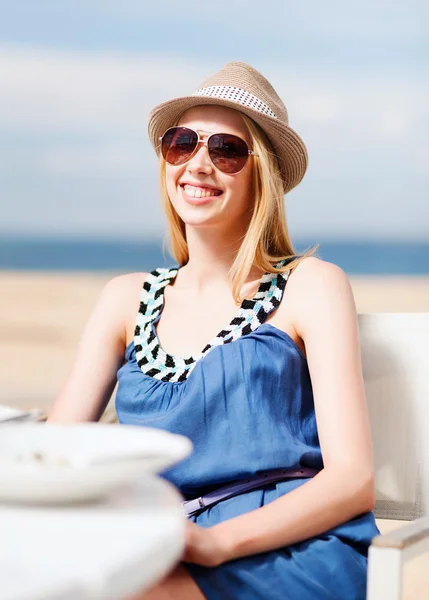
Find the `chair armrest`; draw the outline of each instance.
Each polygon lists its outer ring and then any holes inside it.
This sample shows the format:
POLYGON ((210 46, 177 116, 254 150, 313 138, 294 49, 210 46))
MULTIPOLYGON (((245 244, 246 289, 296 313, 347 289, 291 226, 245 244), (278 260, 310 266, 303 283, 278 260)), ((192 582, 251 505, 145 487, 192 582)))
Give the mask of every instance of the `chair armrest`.
POLYGON ((383 535, 379 535, 373 538, 371 545, 380 548, 397 548, 403 550, 413 550, 413 555, 419 554, 429 548, 429 517, 423 517, 383 535), (417 548, 415 546, 419 544, 417 548))
POLYGON ((368 571, 367 600, 400 600, 402 588, 402 568, 405 561, 424 552, 429 550, 429 517, 423 517, 386 534, 374 537, 370 546, 368 556, 368 571))

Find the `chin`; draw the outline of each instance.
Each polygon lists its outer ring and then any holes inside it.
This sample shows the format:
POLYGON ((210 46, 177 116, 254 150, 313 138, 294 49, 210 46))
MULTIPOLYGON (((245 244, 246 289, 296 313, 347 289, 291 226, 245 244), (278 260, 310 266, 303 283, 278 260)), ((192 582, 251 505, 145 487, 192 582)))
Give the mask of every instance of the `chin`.
POLYGON ((193 228, 212 226, 217 224, 218 220, 214 218, 214 216, 208 217, 210 216, 194 215, 184 214, 180 216, 185 225, 191 227, 195 227, 193 228))
POLYGON ((182 206, 180 211, 176 210, 177 213, 186 226, 195 227, 213 226, 224 222, 225 218, 218 212, 213 210, 205 209, 201 207, 184 207, 182 206))

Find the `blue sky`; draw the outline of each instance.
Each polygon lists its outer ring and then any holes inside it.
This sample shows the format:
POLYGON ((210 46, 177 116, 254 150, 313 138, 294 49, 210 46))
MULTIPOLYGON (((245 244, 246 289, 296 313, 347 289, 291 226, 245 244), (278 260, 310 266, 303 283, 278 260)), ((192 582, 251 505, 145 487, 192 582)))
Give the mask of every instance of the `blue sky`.
POLYGON ((292 235, 316 242, 320 239, 429 239, 429 140, 429 9, 426 0, 340 2, 311 0, 307 2, 218 0, 214 3, 190 0, 149 2, 81 0, 0 2, 0 233, 52 236, 80 236, 149 239, 160 237, 166 225, 158 201, 157 162, 147 137, 147 116, 153 105, 172 97, 193 92, 204 79, 230 60, 244 60, 260 70, 273 84, 289 109, 290 123, 304 139, 309 150, 310 166, 302 184, 285 198, 292 235))

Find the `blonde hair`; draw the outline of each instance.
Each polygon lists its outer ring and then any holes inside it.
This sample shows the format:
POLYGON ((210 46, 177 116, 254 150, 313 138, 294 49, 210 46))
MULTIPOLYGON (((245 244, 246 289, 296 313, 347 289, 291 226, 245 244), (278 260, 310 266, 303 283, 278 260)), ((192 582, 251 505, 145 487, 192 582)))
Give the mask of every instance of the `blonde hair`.
MULTIPOLYGON (((254 200, 253 210, 249 225, 229 272, 234 300, 239 304, 244 298, 239 294, 252 268, 255 267, 263 272, 278 273, 293 270, 305 258, 315 253, 317 245, 298 256, 295 252, 287 227, 284 198, 283 185, 278 162, 273 148, 266 134, 252 119, 241 113, 244 122, 252 141, 252 148, 259 156, 254 158, 253 178, 254 200), (291 261, 285 266, 276 269, 274 264, 284 259, 291 261)), ((170 201, 166 186, 166 161, 161 157, 160 162, 160 190, 162 204, 167 218, 169 251, 181 267, 189 261, 189 255, 185 225, 170 201)))

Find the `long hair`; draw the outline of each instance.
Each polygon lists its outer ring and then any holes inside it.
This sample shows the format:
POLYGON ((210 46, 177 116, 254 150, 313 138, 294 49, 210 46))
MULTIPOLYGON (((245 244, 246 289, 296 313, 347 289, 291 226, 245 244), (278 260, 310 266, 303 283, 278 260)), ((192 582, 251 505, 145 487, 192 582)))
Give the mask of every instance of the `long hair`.
MULTIPOLYGON (((274 150, 264 131, 252 119, 241 113, 243 119, 252 141, 252 146, 258 157, 254 157, 253 178, 254 195, 252 216, 234 261, 229 270, 229 278, 232 285, 232 293, 235 301, 240 304, 244 298, 239 294, 253 266, 265 273, 277 273, 293 270, 305 258, 315 253, 317 246, 311 248, 301 255, 296 255, 287 227, 283 187, 279 166, 274 150), (284 259, 288 260, 287 265, 276 269, 275 264, 284 259)), ((167 218, 168 232, 167 240, 170 252, 179 265, 183 266, 189 261, 189 255, 185 224, 171 203, 166 186, 166 161, 161 157, 160 162, 160 191, 163 208, 167 218)))

